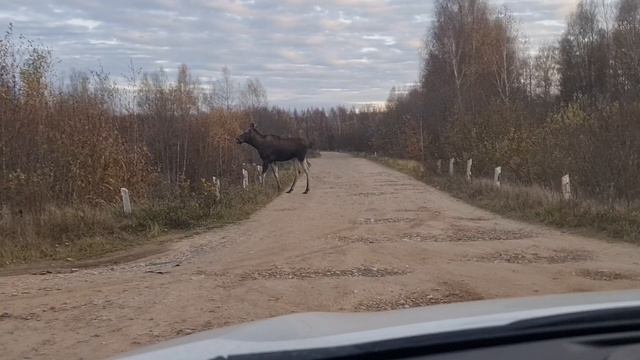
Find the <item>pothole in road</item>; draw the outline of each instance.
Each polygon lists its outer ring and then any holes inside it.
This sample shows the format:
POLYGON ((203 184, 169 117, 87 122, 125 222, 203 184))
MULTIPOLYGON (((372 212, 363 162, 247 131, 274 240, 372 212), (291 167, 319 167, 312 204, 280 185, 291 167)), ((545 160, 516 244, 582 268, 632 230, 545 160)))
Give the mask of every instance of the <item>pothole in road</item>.
POLYGON ((587 279, 599 281, 631 280, 639 280, 640 278, 638 274, 626 272, 620 272, 612 270, 600 269, 580 269, 573 274, 587 279))
POLYGON ((537 252, 529 251, 499 251, 491 253, 478 257, 472 258, 472 260, 482 262, 504 263, 517 264, 532 264, 536 263, 557 264, 586 261, 594 259, 592 252, 584 250, 572 249, 554 249, 548 254, 541 254, 537 252))
POLYGON ((455 226, 447 235, 446 241, 458 242, 479 241, 493 241, 518 240, 532 237, 536 235, 532 231, 525 229, 502 229, 478 227, 459 226, 455 226))
POLYGON ((399 183, 398 181, 390 180, 391 181, 385 180, 374 180, 374 182, 373 182, 376 186, 385 187, 389 187, 398 185, 399 183))
POLYGON ((363 192, 359 193, 356 193, 351 196, 358 197, 373 197, 386 195, 390 194, 394 194, 395 193, 383 192, 363 192))
POLYGON ((420 207, 413 209, 403 209, 395 210, 399 212, 418 213, 429 213, 440 214, 440 212, 431 208, 424 206, 420 206, 420 207))
POLYGON ((375 297, 359 302, 355 307, 355 311, 384 311, 410 308, 469 301, 480 300, 484 298, 474 291, 466 288, 456 289, 452 289, 443 290, 439 289, 434 289, 434 291, 420 291, 412 292, 388 298, 384 297, 375 297))
POLYGON ((452 219, 468 221, 488 221, 493 220, 493 218, 485 217, 470 217, 454 216, 456 217, 452 217, 452 219))
POLYGON ((390 237, 386 236, 378 237, 367 236, 355 235, 335 235, 328 238, 331 240, 335 240, 341 243, 346 244, 353 244, 357 243, 366 244, 375 244, 380 243, 391 242, 395 240, 390 237))
POLYGON ((478 227, 463 227, 457 226, 443 234, 406 233, 402 235, 402 239, 406 241, 427 242, 464 242, 487 241, 494 241, 517 240, 528 238, 535 236, 533 232, 524 229, 510 230, 489 229, 478 227))
POLYGON ((397 217, 392 217, 390 218, 366 218, 360 219, 356 222, 359 224, 368 225, 379 224, 383 224, 406 223, 410 223, 416 220, 415 218, 397 217))
POLYGON ((405 275, 410 273, 410 270, 390 267, 360 266, 348 269, 336 269, 326 268, 322 269, 300 268, 286 268, 275 266, 270 268, 243 273, 240 277, 241 280, 255 280, 278 279, 299 279, 322 278, 355 277, 381 277, 405 275))
POLYGON ((279 209, 274 209, 271 211, 280 212, 288 212, 295 211, 298 209, 292 208, 277 208, 279 209))

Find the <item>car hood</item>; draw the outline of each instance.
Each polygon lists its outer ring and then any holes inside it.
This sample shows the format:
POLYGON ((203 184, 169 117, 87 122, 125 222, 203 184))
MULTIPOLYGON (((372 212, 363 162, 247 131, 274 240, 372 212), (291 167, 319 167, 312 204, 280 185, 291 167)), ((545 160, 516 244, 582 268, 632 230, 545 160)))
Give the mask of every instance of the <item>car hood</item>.
POLYGON ((303 313, 287 315, 198 333, 139 349, 116 357, 118 359, 138 360, 149 359, 209 359, 220 356, 332 347, 349 345, 421 335, 505 325, 518 321, 541 317, 588 311, 640 306, 640 290, 569 294, 522 298, 478 301, 372 313, 303 313))

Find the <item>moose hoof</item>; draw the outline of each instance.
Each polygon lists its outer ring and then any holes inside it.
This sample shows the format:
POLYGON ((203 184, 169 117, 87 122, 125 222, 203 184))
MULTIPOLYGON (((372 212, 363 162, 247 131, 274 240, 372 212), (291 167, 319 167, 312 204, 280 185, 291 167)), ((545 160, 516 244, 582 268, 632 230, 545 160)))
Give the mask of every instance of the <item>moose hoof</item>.
POLYGON ((291 189, 286 192, 286 193, 290 193, 294 190, 292 189, 291 189))
POLYGON ((304 191, 303 194, 308 194, 309 190, 310 189, 308 189, 304 191))

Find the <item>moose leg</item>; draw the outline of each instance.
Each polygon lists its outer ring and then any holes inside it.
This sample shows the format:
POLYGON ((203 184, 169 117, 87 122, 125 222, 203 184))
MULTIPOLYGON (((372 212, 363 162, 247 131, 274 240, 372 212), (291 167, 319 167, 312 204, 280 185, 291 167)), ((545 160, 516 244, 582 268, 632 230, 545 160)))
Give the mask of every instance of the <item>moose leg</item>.
POLYGON ((274 163, 272 163, 271 166, 274 176, 276 180, 278 192, 281 188, 279 179, 277 165, 274 163))
POLYGON ((306 160, 305 158, 305 160, 301 162, 302 167, 304 172, 305 172, 306 178, 306 188, 304 192, 304 194, 306 194, 308 193, 310 189, 309 184, 309 170, 308 168, 309 166, 306 160))
POLYGON ((287 193, 291 193, 294 189, 295 185, 297 181, 298 174, 300 171, 298 165, 299 165, 299 161, 296 159, 293 160, 294 172, 294 179, 289 190, 288 189, 287 193))

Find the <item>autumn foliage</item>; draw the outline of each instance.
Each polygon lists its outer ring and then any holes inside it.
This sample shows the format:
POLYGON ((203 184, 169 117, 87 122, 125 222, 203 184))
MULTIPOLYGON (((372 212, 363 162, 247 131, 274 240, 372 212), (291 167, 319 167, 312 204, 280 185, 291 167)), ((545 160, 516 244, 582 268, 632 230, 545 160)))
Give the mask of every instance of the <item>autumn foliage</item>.
POLYGON ((440 0, 435 3, 435 17, 428 31, 424 48, 424 62, 418 85, 406 93, 392 89, 385 111, 361 112, 332 109, 323 121, 327 140, 320 143, 329 148, 378 154, 421 161, 434 171, 437 159, 456 158, 460 175, 467 159, 472 158, 474 176, 492 176, 494 167, 503 166, 503 180, 526 185, 534 184, 558 190, 563 174, 570 174, 574 193, 578 198, 603 200, 607 203, 621 202, 629 206, 640 198, 640 80, 640 1, 622 0, 615 2, 582 0, 568 19, 567 29, 556 44, 550 43, 536 49, 530 49, 509 10, 494 7, 486 0, 440 0))
POLYGON ((90 256, 134 244, 138 233, 153 234, 172 228, 186 228, 208 222, 222 222, 238 218, 275 195, 266 188, 253 187, 249 192, 239 191, 241 165, 256 160, 254 152, 235 143, 235 138, 253 119, 265 131, 286 134, 295 133, 290 116, 282 111, 266 107, 266 92, 258 79, 249 79, 244 84, 234 80, 227 68, 223 69, 222 78, 204 86, 192 77, 186 65, 181 66, 173 79, 163 70, 147 73, 133 68, 127 84, 117 84, 103 71, 82 72, 74 71, 63 77, 54 70, 54 56, 45 46, 15 35, 10 27, 0 41, 0 264, 43 258, 90 256), (129 218, 123 217, 120 193, 122 187, 129 189, 135 213, 129 218), (222 199, 215 198, 212 183, 213 175, 222 180, 222 199))

